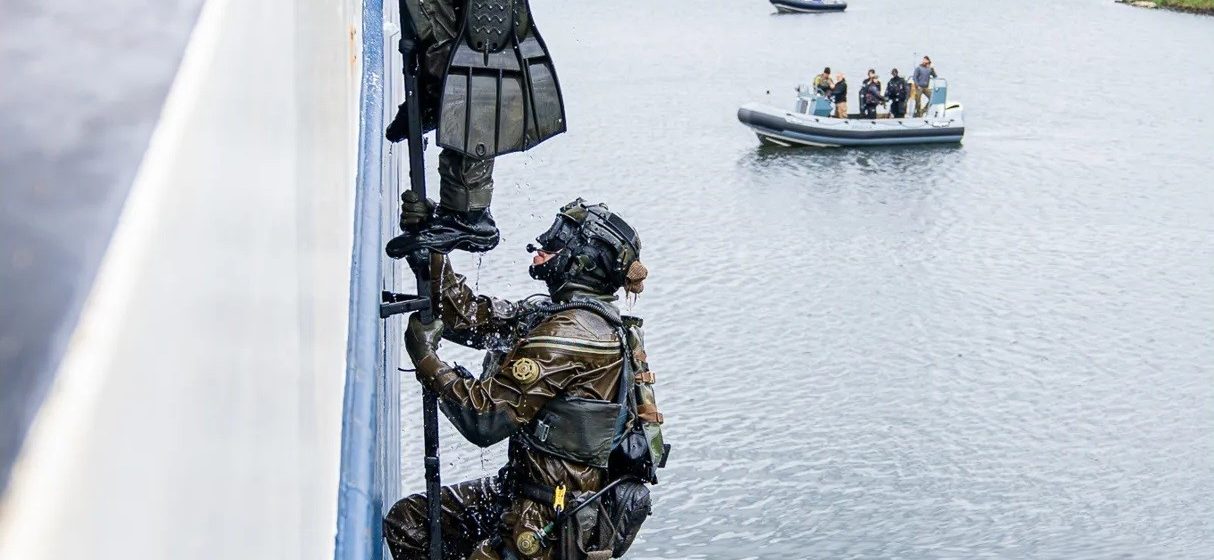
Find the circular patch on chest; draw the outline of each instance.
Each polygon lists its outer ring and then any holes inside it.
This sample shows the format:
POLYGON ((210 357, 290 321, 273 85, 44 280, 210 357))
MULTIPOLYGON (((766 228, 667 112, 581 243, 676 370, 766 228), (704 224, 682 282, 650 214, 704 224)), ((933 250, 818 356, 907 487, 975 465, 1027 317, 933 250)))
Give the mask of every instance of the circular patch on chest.
POLYGON ((518 536, 515 543, 516 547, 520 553, 526 556, 534 556, 540 551, 541 545, 539 538, 532 532, 528 531, 523 533, 518 536))
POLYGON ((517 381, 523 384, 529 384, 533 382, 538 378, 540 371, 538 363, 530 358, 520 358, 514 362, 511 368, 511 374, 517 381))

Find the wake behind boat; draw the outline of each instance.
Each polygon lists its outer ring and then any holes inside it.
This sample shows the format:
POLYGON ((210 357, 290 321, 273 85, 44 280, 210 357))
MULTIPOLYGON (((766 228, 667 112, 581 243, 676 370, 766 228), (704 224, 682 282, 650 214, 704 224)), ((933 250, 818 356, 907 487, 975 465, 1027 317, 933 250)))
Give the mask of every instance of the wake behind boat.
POLYGON ((947 81, 940 79, 934 81, 931 100, 922 118, 888 118, 866 119, 857 114, 849 114, 847 119, 831 117, 831 103, 824 97, 803 93, 798 96, 794 111, 783 110, 760 103, 748 103, 738 110, 738 119, 754 131, 762 143, 787 147, 796 145, 819 147, 869 146, 948 143, 960 143, 964 133, 963 108, 961 104, 947 102, 947 81))
POLYGON ((848 3, 844 0, 770 0, 771 4, 777 8, 778 12, 783 13, 810 13, 842 11, 846 9, 848 3))

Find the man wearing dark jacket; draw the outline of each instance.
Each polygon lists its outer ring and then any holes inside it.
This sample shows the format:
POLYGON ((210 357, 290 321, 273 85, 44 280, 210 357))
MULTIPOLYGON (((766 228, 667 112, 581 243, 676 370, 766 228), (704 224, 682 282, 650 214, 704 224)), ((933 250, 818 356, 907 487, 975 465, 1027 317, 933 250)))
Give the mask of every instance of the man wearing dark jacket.
POLYGON ((835 104, 835 114, 836 118, 844 119, 848 119, 847 104, 847 85, 844 73, 839 73, 838 78, 831 92, 831 97, 835 104))
MULTIPOLYGON (((404 341, 420 382, 437 394, 444 414, 466 438, 483 448, 508 438, 508 462, 498 475, 444 487, 441 494, 444 558, 574 560, 611 557, 613 534, 583 523, 583 514, 557 530, 562 539, 552 543, 541 531, 559 512, 609 483, 608 458, 621 413, 617 404, 623 383, 649 398, 638 397, 627 424, 654 428, 659 449, 661 416, 652 398, 653 373, 649 371, 638 319, 621 316, 613 302, 620 287, 630 294, 641 293, 647 272, 639 259, 640 241, 635 231, 605 206, 577 200, 562 208, 553 226, 539 238, 529 274, 547 284, 549 296, 511 301, 475 294, 443 255, 434 253, 428 263, 414 254, 409 265, 430 267, 436 320, 428 324, 411 316, 404 341), (487 351, 483 373, 476 376, 439 358, 437 350, 441 339, 487 351)), ((429 540, 425 494, 417 494, 398 501, 384 519, 384 536, 395 559, 425 559, 429 540)), ((429 209, 414 198, 405 205, 403 222, 428 220, 429 209)))
POLYGON ((906 80, 899 75, 899 71, 896 68, 891 70, 891 78, 886 86, 885 96, 890 104, 890 113, 895 118, 901 118, 905 117, 907 107, 908 87, 906 80))
POLYGON ((878 76, 874 69, 869 69, 867 78, 863 83, 860 93, 861 117, 868 119, 876 119, 876 108, 885 101, 881 94, 881 84, 878 76))

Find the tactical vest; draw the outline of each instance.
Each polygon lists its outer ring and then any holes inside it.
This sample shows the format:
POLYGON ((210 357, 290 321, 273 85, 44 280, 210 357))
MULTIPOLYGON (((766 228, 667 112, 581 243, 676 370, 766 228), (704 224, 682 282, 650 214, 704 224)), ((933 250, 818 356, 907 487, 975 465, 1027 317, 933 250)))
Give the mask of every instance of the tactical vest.
POLYGON ((630 430, 640 425, 651 451, 654 464, 664 463, 665 448, 661 433, 662 416, 657 410, 653 387, 654 377, 648 366, 643 348, 642 322, 639 318, 616 315, 606 304, 591 300, 577 300, 569 303, 543 307, 548 315, 570 309, 583 309, 599 315, 615 328, 620 342, 622 359, 618 392, 614 401, 574 397, 563 394, 554 397, 521 432, 521 438, 530 447, 555 456, 601 468, 607 468, 613 450, 630 430))

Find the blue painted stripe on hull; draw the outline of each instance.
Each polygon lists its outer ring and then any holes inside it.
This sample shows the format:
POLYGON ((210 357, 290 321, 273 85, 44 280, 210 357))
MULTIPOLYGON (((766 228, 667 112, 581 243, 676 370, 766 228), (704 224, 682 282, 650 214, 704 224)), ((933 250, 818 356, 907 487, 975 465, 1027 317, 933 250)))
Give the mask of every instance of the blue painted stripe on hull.
POLYGON ((797 7, 789 5, 772 3, 779 12, 788 13, 827 13, 844 11, 846 7, 816 8, 809 8, 797 7))
POLYGON ((776 131, 748 124, 757 134, 768 136, 789 142, 826 146, 837 146, 841 147, 856 146, 902 145, 913 144, 958 143, 963 139, 963 134, 943 136, 907 136, 894 138, 860 139, 834 137, 808 134, 791 131, 776 131))
POLYGON ((388 451, 382 444, 380 416, 384 397, 381 389, 384 361, 384 342, 381 322, 378 317, 378 295, 382 273, 382 222, 381 217, 383 102, 384 69, 383 0, 364 0, 362 16, 362 81, 360 99, 360 129, 355 200, 355 229, 351 268, 345 391, 343 403, 341 454, 337 522, 334 556, 337 560, 380 560, 383 552, 381 521, 383 510, 383 482, 379 466, 388 451))

